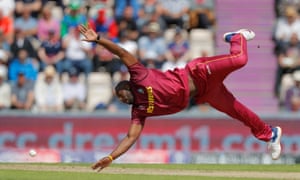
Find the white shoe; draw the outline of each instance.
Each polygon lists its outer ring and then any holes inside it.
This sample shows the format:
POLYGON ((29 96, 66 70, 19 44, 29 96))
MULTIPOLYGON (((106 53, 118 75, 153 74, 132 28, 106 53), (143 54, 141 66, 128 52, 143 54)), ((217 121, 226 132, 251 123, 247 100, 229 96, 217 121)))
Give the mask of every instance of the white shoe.
POLYGON ((223 35, 223 38, 225 42, 230 42, 232 36, 236 34, 242 34, 245 38, 248 41, 254 39, 255 35, 255 34, 252 30, 246 29, 240 29, 240 30, 233 32, 228 32, 223 35))
POLYGON ((282 133, 282 131, 280 127, 275 127, 273 128, 272 129, 272 137, 270 141, 268 143, 268 149, 270 150, 272 159, 275 160, 276 160, 280 157, 281 151, 281 146, 280 141, 282 133))

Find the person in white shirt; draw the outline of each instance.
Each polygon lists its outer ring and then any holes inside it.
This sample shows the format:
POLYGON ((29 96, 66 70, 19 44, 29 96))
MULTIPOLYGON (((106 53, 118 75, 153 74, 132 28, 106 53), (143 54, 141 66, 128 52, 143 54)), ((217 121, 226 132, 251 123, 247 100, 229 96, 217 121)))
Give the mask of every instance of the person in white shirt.
POLYGON ((84 110, 86 106, 86 87, 84 83, 84 82, 79 80, 79 76, 80 74, 77 69, 73 68, 67 73, 69 74, 69 78, 67 82, 63 83, 62 88, 63 90, 64 106, 66 110, 84 110))
POLYGON ((74 67, 75 68, 81 72, 82 72, 87 76, 92 70, 92 63, 91 58, 87 55, 92 52, 92 44, 82 41, 81 42, 81 37, 79 31, 78 33, 78 29, 74 27, 75 28, 70 28, 69 32, 63 39, 63 48, 65 48, 65 53, 64 70, 68 71, 69 69, 74 67))
POLYGON ((0 10, 4 12, 2 13, 6 16, 10 16, 12 17, 14 15, 15 5, 16 7, 15 2, 16 1, 10 0, 1 0, 0 3, 0 10))
POLYGON ((290 40, 294 33, 295 34, 296 34, 298 39, 300 39, 300 21, 298 12, 296 8, 291 6, 287 6, 285 10, 284 16, 278 19, 276 23, 274 34, 274 38, 276 45, 276 53, 280 53, 283 48, 285 48, 286 45, 289 44, 290 40))
POLYGON ((137 54, 138 46, 136 42, 129 39, 129 35, 128 33, 130 32, 126 31, 122 31, 121 33, 120 31, 119 38, 119 42, 117 44, 121 47, 125 49, 129 52, 135 56, 137 56, 137 54))
POLYGON ((10 85, 6 82, 7 74, 7 70, 4 66, 0 66, 0 109, 9 109, 11 105, 11 98, 10 100, 11 94, 11 89, 10 85))
POLYGON ((35 93, 36 105, 38 113, 39 112, 59 112, 63 111, 63 98, 62 87, 61 83, 58 78, 57 72, 56 72, 54 67, 52 66, 47 66, 44 71, 43 73, 43 77, 42 78, 37 80, 34 91, 35 93))

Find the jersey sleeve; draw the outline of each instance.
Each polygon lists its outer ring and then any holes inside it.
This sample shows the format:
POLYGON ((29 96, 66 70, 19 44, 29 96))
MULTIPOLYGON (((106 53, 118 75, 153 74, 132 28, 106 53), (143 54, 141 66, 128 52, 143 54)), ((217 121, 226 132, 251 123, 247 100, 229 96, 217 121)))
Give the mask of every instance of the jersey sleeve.
POLYGON ((139 115, 139 114, 135 109, 134 107, 132 110, 131 123, 134 124, 140 124, 144 125, 145 123, 146 117, 142 116, 139 115))
POLYGON ((135 82, 137 82, 143 80, 146 76, 147 78, 148 73, 148 69, 139 62, 137 63, 136 63, 132 65, 128 68, 130 75, 130 81, 135 82))

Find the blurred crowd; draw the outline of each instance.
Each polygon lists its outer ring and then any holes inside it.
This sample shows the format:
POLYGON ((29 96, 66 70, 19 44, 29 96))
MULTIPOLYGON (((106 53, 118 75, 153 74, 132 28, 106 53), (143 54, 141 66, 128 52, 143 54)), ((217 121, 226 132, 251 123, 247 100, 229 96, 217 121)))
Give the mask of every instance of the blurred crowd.
POLYGON ((275 6, 275 10, 277 19, 276 23, 274 27, 273 39, 275 44, 274 52, 276 56, 277 60, 277 67, 275 84, 274 89, 274 94, 278 99, 279 105, 283 110, 295 112, 300 112, 300 20, 299 16, 300 10, 300 0, 276 0, 275 6))
MULTIPOLYGON (((204 29, 213 30, 215 24, 214 7, 214 1, 200 0, 65 0, 58 1, 35 0, 1 0, 0 5, 0 109, 14 109, 41 112, 61 112, 70 110, 81 111, 87 111, 89 89, 88 80, 92 74, 98 72, 108 74, 111 79, 111 83, 128 78, 127 70, 117 57, 99 45, 81 41, 82 37, 77 28, 78 24, 84 24, 93 28, 103 37, 110 39, 137 57, 145 66, 159 69, 163 71, 184 66, 191 58, 189 52, 189 42, 185 35, 194 29, 204 29), (165 34, 172 30, 172 37, 167 40, 165 34)), ((98 102, 89 110, 103 109, 116 110, 121 106, 114 106, 114 99, 112 98, 107 102, 98 102)), ((281 49, 281 41, 290 42, 292 35, 288 37, 276 33, 276 41, 281 49)), ((278 51, 278 58, 282 56, 283 52, 278 51)), ((292 28, 300 28, 300 25, 296 25, 292 28)))

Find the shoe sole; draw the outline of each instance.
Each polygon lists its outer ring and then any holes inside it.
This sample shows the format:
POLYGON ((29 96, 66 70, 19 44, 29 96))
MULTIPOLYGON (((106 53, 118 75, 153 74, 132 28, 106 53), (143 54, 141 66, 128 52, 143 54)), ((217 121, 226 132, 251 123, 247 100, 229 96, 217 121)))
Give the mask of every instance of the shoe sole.
MULTIPOLYGON (((281 148, 281 143, 280 145, 281 141, 282 129, 280 127, 276 127, 278 131, 278 137, 279 139, 278 140, 281 148)), ((274 160, 280 159, 279 158, 281 154, 281 149, 280 147, 280 152, 278 156, 279 157, 271 158, 274 160)))

